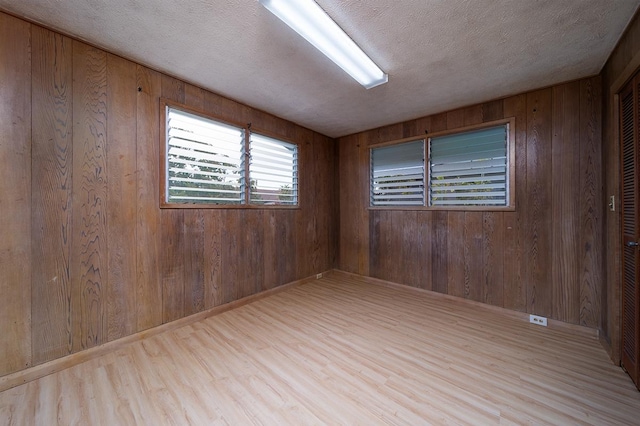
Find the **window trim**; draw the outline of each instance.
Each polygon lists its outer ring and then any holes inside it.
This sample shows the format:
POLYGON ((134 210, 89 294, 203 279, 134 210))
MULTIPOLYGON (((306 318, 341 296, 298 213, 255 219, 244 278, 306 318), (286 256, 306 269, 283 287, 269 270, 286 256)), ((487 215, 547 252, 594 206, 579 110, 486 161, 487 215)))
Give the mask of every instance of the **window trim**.
POLYGON ((369 145, 369 151, 368 178, 369 198, 371 193, 371 157, 373 149, 420 140, 424 140, 425 160, 424 158, 425 176, 425 205, 417 206, 372 206, 369 202, 368 210, 418 210, 441 211, 482 211, 486 212, 495 211, 516 211, 516 161, 515 116, 497 120, 488 122, 430 133, 423 136, 416 136, 369 145), (507 168, 508 178, 507 189, 508 205, 504 206, 484 206, 480 205, 472 206, 428 206, 428 183, 430 178, 429 163, 429 141, 431 138, 483 129, 507 124, 507 132, 508 138, 507 145, 507 168))
POLYGON ((296 210, 301 208, 301 168, 302 148, 303 144, 261 128, 252 126, 251 123, 242 123, 184 104, 161 97, 159 101, 160 106, 159 165, 159 208, 164 209, 251 209, 266 210, 275 209, 296 210), (167 114, 168 108, 177 109, 203 118, 239 128, 244 131, 244 147, 245 151, 244 172, 245 179, 244 192, 244 201, 238 204, 190 203, 171 203, 167 201, 167 141, 166 137, 167 129, 167 114), (249 163, 249 143, 250 133, 256 133, 292 144, 297 146, 297 176, 298 188, 297 203, 293 205, 282 204, 272 205, 249 204, 250 186, 249 163))

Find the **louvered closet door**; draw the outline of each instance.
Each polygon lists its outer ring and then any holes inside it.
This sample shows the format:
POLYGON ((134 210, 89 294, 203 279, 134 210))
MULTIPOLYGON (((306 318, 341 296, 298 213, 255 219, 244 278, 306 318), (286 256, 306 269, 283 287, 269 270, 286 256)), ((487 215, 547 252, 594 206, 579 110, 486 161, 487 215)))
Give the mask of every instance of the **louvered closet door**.
POLYGON ((623 239, 622 262, 623 279, 622 298, 622 364, 632 378, 636 386, 640 388, 640 371, 638 366, 640 359, 640 250, 638 246, 640 239, 638 222, 639 216, 639 171, 640 97, 640 73, 636 75, 620 94, 620 121, 622 176, 622 223, 623 239))

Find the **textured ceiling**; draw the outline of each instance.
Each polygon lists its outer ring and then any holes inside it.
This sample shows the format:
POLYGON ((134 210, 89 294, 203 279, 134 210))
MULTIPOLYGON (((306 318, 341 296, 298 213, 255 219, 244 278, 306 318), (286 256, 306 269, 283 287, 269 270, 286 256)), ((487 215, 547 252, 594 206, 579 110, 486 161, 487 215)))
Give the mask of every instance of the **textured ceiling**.
POLYGON ((332 137, 336 137, 598 73, 638 7, 640 0, 316 0, 326 11, 390 77, 386 84, 367 91, 254 0, 195 0, 180 2, 170 0, 0 0, 0 9, 24 17, 210 90, 292 121, 332 137))

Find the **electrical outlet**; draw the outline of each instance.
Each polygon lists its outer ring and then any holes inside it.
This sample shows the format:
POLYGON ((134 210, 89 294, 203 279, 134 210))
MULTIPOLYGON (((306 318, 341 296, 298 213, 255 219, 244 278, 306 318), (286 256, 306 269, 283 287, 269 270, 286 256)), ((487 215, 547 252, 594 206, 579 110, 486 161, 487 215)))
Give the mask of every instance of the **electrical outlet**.
POLYGON ((539 316, 534 315, 530 315, 530 323, 531 323, 547 327, 547 318, 539 316))
POLYGON ((322 277, 322 273, 318 273, 316 276, 316 279, 321 279, 322 277))
POLYGON ((614 212, 615 210, 615 195, 611 195, 610 197, 608 206, 610 211, 614 212))

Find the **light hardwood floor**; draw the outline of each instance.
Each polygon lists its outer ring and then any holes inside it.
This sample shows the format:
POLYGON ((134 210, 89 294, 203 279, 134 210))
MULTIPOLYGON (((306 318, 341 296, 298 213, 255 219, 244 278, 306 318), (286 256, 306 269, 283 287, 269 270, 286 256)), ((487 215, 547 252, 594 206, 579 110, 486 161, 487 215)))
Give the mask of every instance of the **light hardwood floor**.
POLYGON ((131 344, 112 353, 0 393, 0 424, 16 425, 223 424, 350 424, 556 424, 631 425, 640 422, 640 394, 622 370, 612 364, 595 337, 584 334, 530 325, 523 319, 413 289, 381 285, 366 279, 335 272, 325 278, 305 284, 193 324, 131 344))

